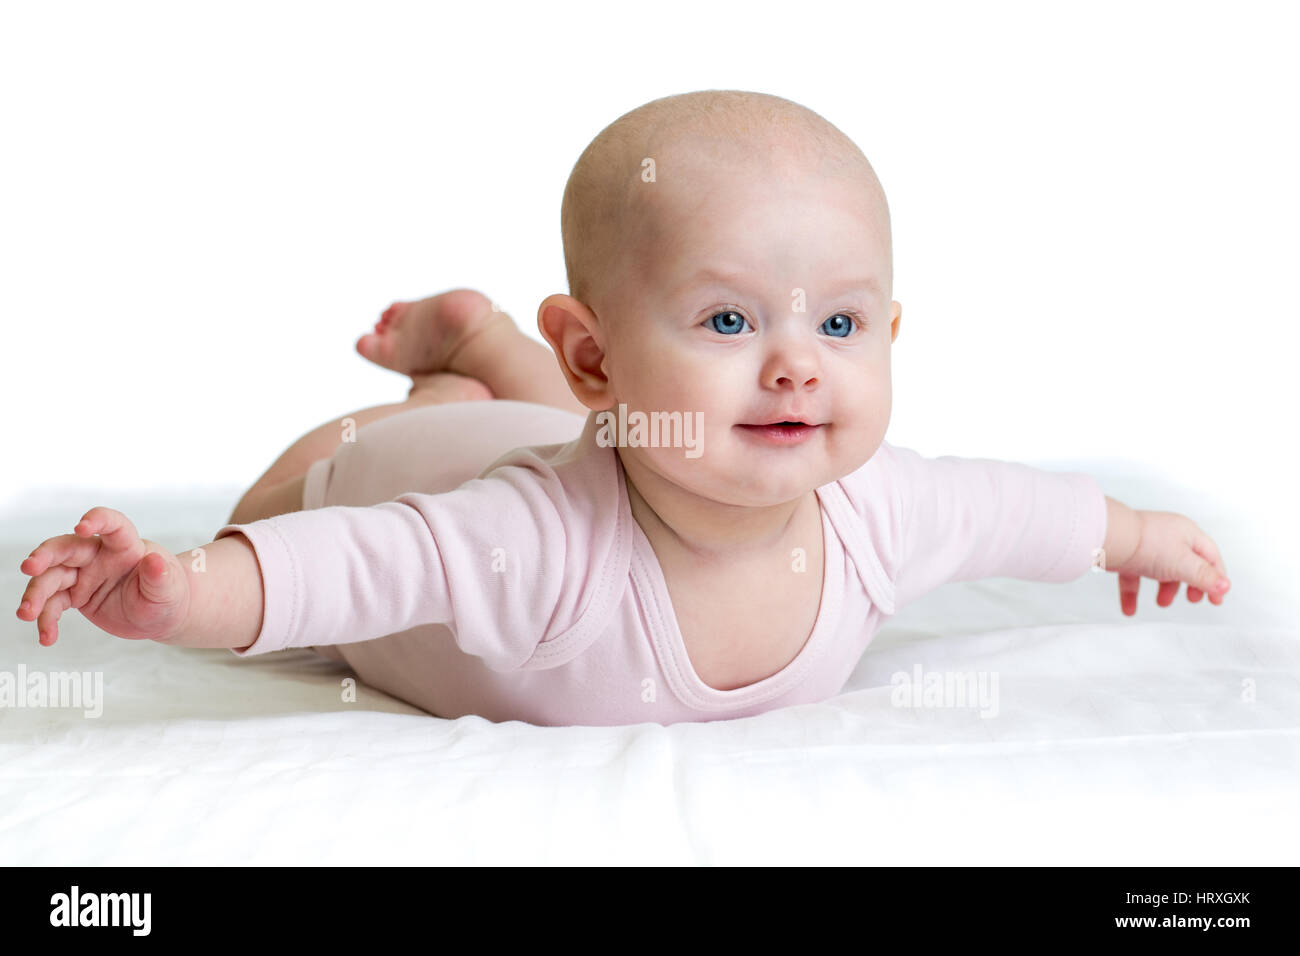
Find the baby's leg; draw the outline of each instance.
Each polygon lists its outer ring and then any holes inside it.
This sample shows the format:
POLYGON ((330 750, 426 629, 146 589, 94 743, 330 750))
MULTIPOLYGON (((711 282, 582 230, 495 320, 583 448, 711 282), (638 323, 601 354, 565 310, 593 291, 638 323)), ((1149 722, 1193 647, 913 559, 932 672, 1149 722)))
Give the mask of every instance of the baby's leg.
POLYGON ((382 315, 373 332, 362 336, 356 344, 358 353, 381 366, 409 375, 421 372, 448 371, 481 381, 499 398, 549 405, 587 417, 589 410, 574 397, 550 348, 521 332, 507 312, 492 312, 492 301, 473 289, 456 289, 418 301, 393 303, 382 315))
POLYGON ((523 334, 506 312, 493 312, 491 299, 472 289, 456 289, 418 301, 393 303, 381 316, 373 331, 362 336, 355 345, 358 352, 372 362, 410 376, 413 383, 406 402, 366 408, 327 422, 297 441, 279 457, 246 493, 230 517, 230 523, 241 523, 301 509, 304 474, 315 461, 332 455, 342 439, 344 419, 352 418, 354 428, 420 405, 502 398, 551 406, 586 417, 589 411, 573 396, 550 348, 523 334))
POLYGON ((414 408, 451 402, 491 400, 494 396, 482 382, 458 374, 441 373, 414 375, 408 397, 404 402, 366 408, 327 422, 301 438, 282 454, 245 494, 231 515, 228 523, 245 523, 267 517, 301 510, 304 479, 307 469, 318 459, 331 457, 344 437, 345 427, 354 432, 366 424, 414 408))

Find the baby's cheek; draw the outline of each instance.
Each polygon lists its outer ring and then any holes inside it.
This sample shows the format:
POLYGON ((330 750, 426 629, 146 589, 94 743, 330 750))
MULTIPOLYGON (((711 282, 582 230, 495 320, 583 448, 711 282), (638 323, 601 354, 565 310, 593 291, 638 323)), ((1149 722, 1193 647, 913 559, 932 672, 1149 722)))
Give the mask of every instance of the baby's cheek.
POLYGON ((844 399, 854 408, 873 415, 888 415, 892 404, 892 385, 888 362, 871 364, 855 372, 851 377, 851 387, 842 390, 844 399))
POLYGON ((851 434, 851 443, 854 447, 853 454, 861 456, 865 460, 873 453, 886 434, 892 413, 892 390, 886 382, 873 381, 859 391, 851 405, 845 411, 845 430, 851 434))

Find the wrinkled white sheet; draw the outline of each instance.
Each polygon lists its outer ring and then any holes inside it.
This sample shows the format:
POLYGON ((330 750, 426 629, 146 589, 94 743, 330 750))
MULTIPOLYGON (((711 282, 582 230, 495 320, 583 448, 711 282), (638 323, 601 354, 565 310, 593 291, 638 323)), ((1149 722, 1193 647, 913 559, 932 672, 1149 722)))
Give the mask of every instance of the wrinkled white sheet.
MULTIPOLYGON (((304 650, 240 660, 225 651, 176 649, 109 638, 70 612, 54 649, 38 646, 34 626, 13 616, 26 580, 16 566, 39 541, 69 529, 88 507, 104 503, 128 513, 144 535, 178 551, 207 542, 239 495, 230 489, 123 494, 89 491, 23 501, 0 517, 0 579, 6 613, 0 635, 0 670, 102 672, 104 700, 98 719, 71 708, 0 708, 0 863, 58 865, 152 864, 703 863, 1295 864, 1300 857, 1300 634, 1292 609, 1252 563, 1251 538, 1230 519, 1187 508, 1224 549, 1234 587, 1225 605, 1154 606, 1155 585, 1146 582, 1136 619, 1120 615, 1114 575, 1096 574, 1062 586, 999 579, 945 586, 905 609, 885 626, 841 697, 735 722, 606 728, 553 728, 436 718, 361 685, 354 704, 342 701, 343 667, 304 650), (998 716, 984 718, 974 709, 907 709, 891 705, 891 674, 920 668, 998 673, 998 716)), ((1138 506, 1180 511, 1178 504, 1132 484, 1138 506)), ((1125 484, 1112 476, 1102 487, 1124 501, 1125 484)))

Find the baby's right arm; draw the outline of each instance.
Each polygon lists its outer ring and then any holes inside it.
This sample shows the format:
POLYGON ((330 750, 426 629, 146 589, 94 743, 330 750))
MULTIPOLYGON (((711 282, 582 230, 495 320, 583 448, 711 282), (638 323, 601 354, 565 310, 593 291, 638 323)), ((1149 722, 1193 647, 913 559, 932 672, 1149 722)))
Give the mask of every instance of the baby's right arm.
POLYGON ((243 648, 253 643, 260 631, 264 600, 262 575, 253 549, 242 535, 231 535, 203 546, 193 560, 183 561, 154 542, 140 538, 133 524, 121 512, 105 507, 92 508, 74 528, 74 534, 46 539, 19 567, 31 577, 16 615, 21 619, 36 620, 41 644, 48 647, 57 641, 59 616, 69 608, 79 610, 94 626, 124 639, 149 639, 178 646, 243 648))
POLYGON ((175 555, 140 537, 125 515, 107 508, 91 508, 74 533, 47 540, 23 563, 22 570, 33 577, 17 616, 38 621, 43 645, 55 642, 59 614, 71 606, 102 630, 121 637, 196 647, 224 647, 243 657, 291 648, 366 641, 426 625, 445 625, 459 648, 500 672, 526 666, 546 639, 567 633, 587 611, 595 585, 606 580, 604 558, 618 534, 617 523, 571 512, 562 484, 540 464, 537 469, 509 466, 440 494, 405 493, 392 500, 368 506, 330 506, 222 527, 207 546, 175 555), (570 541, 573 527, 583 536, 570 541))

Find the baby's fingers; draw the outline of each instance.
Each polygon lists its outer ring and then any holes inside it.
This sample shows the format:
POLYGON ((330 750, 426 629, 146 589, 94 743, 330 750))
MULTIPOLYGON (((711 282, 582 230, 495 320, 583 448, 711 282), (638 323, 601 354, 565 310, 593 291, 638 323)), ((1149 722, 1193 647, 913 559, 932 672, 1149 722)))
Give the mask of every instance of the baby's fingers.
POLYGON ((1182 582, 1176 581, 1164 581, 1160 582, 1157 596, 1157 605, 1163 607, 1168 607, 1175 601, 1182 582))
POLYGON ((37 623, 40 644, 44 646, 51 646, 56 642, 58 634, 58 620, 62 612, 71 606, 72 601, 69 590, 61 590, 51 597, 45 604, 40 613, 37 623))
POLYGON ((74 532, 79 536, 99 535, 105 547, 113 551, 125 551, 139 544, 141 540, 135 527, 125 515, 117 510, 101 506, 89 510, 74 528, 74 532))
POLYGON ((1118 578, 1122 613, 1128 616, 1135 615, 1137 607, 1137 600, 1141 579, 1139 575, 1119 573, 1118 578))
MULTIPOLYGON (((1158 606, 1167 607, 1173 604, 1182 585, 1181 581, 1161 581, 1156 599, 1158 606)), ((1187 597, 1190 602, 1197 603, 1205 594, 1205 590, 1189 584, 1187 588, 1187 597)), ((1213 603, 1218 604, 1222 601, 1222 596, 1215 592, 1215 596, 1211 599, 1213 603)))
POLYGON ((50 598, 59 593, 65 593, 77 580, 77 569, 57 565, 29 580, 16 615, 23 619, 31 621, 42 614, 50 598))
MULTIPOLYGON (((1209 595, 1212 603, 1219 605, 1230 584, 1222 570, 1209 560, 1198 548, 1199 542, 1193 550, 1188 552, 1181 563, 1179 570, 1180 580, 1187 583, 1189 590, 1189 599, 1198 600, 1200 593, 1193 599, 1192 591, 1202 592, 1209 595)), ((1174 596, 1179 582, 1174 582, 1174 596)))
POLYGON ((1228 581, 1226 567, 1216 545, 1210 537, 1198 529, 1197 533, 1193 541, 1193 551, 1213 568, 1216 576, 1213 585, 1209 587, 1197 587, 1197 598, 1192 598, 1191 588, 1189 586, 1189 599, 1198 600, 1202 591, 1209 595, 1210 602, 1216 605, 1221 604, 1228 587, 1222 587, 1221 582, 1228 581))
POLYGON ((72 534, 58 536, 48 539, 37 547, 18 567, 22 573, 35 576, 56 565, 63 565, 71 567, 82 567, 90 563, 98 553, 100 546, 98 539, 91 537, 82 537, 72 534))

